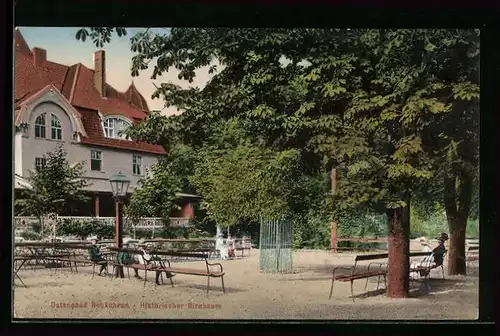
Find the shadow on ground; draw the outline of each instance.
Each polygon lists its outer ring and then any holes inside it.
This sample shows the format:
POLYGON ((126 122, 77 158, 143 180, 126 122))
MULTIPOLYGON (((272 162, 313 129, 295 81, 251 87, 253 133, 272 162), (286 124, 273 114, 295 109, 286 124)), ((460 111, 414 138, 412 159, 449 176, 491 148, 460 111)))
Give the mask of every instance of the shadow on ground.
MULTIPOLYGON (((206 285, 193 284, 191 283, 184 282, 178 284, 174 283, 174 288, 175 288, 198 289, 206 293, 206 289, 207 289, 206 285)), ((210 284, 209 294, 213 292, 220 292, 222 295, 223 291, 222 288, 220 284, 210 284)), ((247 290, 243 290, 238 288, 230 287, 225 286, 225 290, 226 294, 230 293, 234 293, 247 292, 247 290)), ((172 288, 169 284, 167 285, 162 285, 172 288)))

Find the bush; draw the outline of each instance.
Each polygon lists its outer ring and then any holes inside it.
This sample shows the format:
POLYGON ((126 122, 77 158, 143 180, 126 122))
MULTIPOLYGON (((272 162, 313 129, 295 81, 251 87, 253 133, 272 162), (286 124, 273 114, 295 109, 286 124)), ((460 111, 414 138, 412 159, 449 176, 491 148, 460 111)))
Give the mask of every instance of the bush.
POLYGON ((296 249, 306 248, 313 249, 324 249, 329 247, 330 245, 331 217, 327 214, 310 211, 307 216, 296 217, 293 224, 293 247, 296 249))
POLYGON ((114 226, 106 224, 96 219, 90 220, 85 220, 66 219, 62 220, 58 220, 56 229, 57 235, 62 236, 77 236, 81 239, 85 239, 89 236, 94 235, 99 239, 112 239, 115 235, 114 229, 115 230, 114 226))
POLYGON ((337 237, 383 237, 387 236, 387 230, 388 226, 387 221, 387 216, 384 214, 379 214, 361 211, 354 211, 339 215, 337 222, 337 237))
POLYGON ((35 240, 41 240, 42 237, 41 236, 39 233, 32 231, 23 231, 18 235, 21 237, 25 239, 26 240, 34 241, 35 240))

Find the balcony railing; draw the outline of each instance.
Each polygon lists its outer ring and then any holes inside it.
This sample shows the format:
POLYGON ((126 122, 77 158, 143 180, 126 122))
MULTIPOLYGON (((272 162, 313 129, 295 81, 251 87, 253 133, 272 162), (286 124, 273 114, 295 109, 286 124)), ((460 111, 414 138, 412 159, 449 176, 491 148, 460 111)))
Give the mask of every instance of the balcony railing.
MULTIPOLYGON (((163 228, 163 220, 160 218, 141 218, 135 225, 135 229, 152 230, 157 230, 163 228)), ((26 217, 16 216, 14 220, 14 230, 29 230, 35 225, 39 225, 39 219, 35 217, 26 217)), ((97 220, 107 225, 115 225, 115 217, 94 217, 72 216, 57 216, 57 220, 92 221, 97 220)), ((190 219, 188 218, 171 217, 169 220, 171 227, 186 227, 190 225, 190 219)), ((54 219, 48 218, 44 218, 44 227, 50 227, 53 225, 54 219)), ((133 222, 124 216, 124 226, 130 228, 134 228, 133 222)))

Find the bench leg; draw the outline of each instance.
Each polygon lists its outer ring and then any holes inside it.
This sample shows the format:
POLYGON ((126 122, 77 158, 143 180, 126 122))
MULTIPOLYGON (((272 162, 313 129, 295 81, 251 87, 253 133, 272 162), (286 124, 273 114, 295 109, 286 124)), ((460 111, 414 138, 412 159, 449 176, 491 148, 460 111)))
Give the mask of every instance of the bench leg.
POLYGON ((225 289, 223 276, 221 276, 221 280, 223 292, 225 295, 225 289))
POLYGON ((376 289, 378 292, 380 281, 381 276, 379 274, 377 282, 377 287, 376 289))
POLYGON ((92 278, 94 278, 95 274, 95 269, 96 265, 97 264, 93 263, 92 278))
POLYGON ((147 279, 147 271, 145 268, 145 274, 143 287, 145 287, 147 279))
POLYGON ((353 285, 354 281, 352 279, 350 282, 351 294, 353 301, 354 303, 355 301, 355 300, 353 292, 353 285))
POLYGON ((334 280, 336 279, 332 278, 331 291, 330 289, 329 299, 331 299, 333 291, 334 284, 334 280))
POLYGON ((75 271, 75 273, 78 273, 77 264, 76 260, 74 263, 75 271))
POLYGON ((207 276, 207 296, 209 292, 210 280, 210 276, 207 276))
POLYGON ((169 279, 171 283, 172 289, 174 287, 173 278, 172 280, 173 276, 172 275, 169 279))
POLYGON ((442 271, 442 278, 445 279, 444 270, 444 265, 441 265, 442 271))

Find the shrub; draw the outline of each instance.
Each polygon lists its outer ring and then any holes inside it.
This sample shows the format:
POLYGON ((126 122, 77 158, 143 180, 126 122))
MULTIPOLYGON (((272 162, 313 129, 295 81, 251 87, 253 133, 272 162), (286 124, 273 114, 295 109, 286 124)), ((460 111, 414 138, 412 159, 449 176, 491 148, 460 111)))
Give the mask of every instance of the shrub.
POLYGON ((23 231, 18 235, 21 237, 25 239, 26 240, 32 240, 30 241, 37 240, 41 240, 42 237, 41 236, 39 233, 32 231, 23 231))
POLYGON ((112 239, 115 235, 114 226, 105 224, 105 223, 96 219, 90 220, 63 219, 65 220, 58 220, 56 229, 57 235, 64 236, 77 236, 81 239, 85 239, 89 236, 96 235, 98 239, 112 239))

